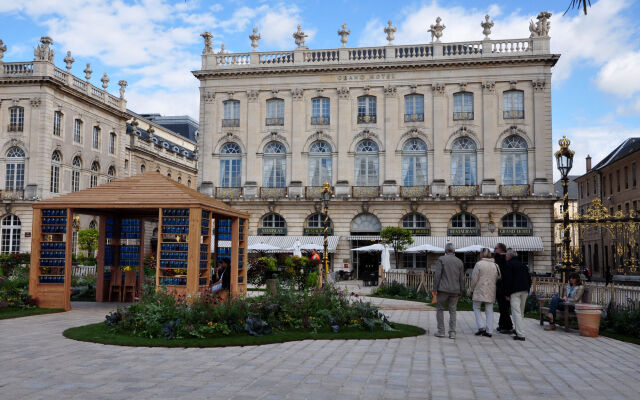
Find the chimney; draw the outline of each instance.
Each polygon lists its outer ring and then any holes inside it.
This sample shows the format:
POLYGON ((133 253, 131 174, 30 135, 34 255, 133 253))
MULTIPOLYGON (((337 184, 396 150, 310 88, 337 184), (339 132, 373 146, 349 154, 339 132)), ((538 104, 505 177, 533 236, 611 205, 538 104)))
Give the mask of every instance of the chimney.
POLYGON ((592 160, 590 155, 587 155, 586 160, 586 171, 587 173, 591 171, 592 167, 592 160))

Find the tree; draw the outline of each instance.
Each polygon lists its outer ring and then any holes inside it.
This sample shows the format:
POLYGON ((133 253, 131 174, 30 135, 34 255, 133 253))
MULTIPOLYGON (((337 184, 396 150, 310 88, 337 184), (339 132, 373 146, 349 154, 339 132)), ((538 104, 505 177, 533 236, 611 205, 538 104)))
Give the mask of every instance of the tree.
POLYGON ((591 6, 591 4, 590 0, 571 0, 571 2, 569 6, 563 15, 567 13, 569 10, 574 8, 578 9, 582 8, 585 15, 587 15, 587 8, 591 6))
POLYGON ((396 269, 400 264, 400 252, 404 250, 407 246, 413 243, 412 235, 409 230, 398 227, 390 226, 383 228, 379 235, 382 240, 382 244, 386 245, 392 248, 395 254, 396 264, 396 269))
POLYGON ((80 249, 88 251, 88 256, 93 257, 95 251, 97 247, 98 235, 98 230, 94 228, 87 228, 89 229, 80 230, 78 233, 78 242, 80 249))

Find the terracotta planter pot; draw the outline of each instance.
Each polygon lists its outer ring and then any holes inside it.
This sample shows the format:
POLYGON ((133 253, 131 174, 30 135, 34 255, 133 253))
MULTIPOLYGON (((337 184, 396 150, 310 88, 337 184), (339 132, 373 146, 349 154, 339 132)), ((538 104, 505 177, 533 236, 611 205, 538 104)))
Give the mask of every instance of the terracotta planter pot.
POLYGON ((598 337, 602 310, 602 306, 591 304, 576 304, 575 309, 578 320, 580 335, 587 337, 598 337))

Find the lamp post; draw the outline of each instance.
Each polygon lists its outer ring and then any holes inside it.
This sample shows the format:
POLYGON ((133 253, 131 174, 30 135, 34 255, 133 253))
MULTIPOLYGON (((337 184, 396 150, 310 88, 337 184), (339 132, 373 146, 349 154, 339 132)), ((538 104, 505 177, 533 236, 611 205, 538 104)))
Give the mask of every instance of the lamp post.
POLYGON ((570 244, 569 220, 568 199, 568 182, 569 184, 568 174, 572 167, 574 152, 569 149, 570 141, 564 136, 559 141, 560 149, 554 154, 557 162, 557 167, 560 172, 562 177, 563 197, 563 231, 564 235, 563 240, 563 259, 562 282, 565 283, 565 273, 574 269, 571 267, 570 244))
POLYGON ((330 183, 325 181, 323 185, 322 196, 323 204, 324 208, 323 213, 323 235, 324 239, 323 246, 323 255, 324 271, 319 274, 319 286, 322 287, 322 276, 324 275, 326 280, 328 281, 329 267, 328 237, 329 227, 329 222, 328 209, 330 198, 333 193, 330 187, 330 183))

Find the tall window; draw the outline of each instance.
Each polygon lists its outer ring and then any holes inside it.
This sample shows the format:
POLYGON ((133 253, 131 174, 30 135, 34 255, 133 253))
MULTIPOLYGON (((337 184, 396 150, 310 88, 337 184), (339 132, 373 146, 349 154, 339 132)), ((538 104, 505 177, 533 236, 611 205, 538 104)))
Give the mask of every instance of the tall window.
POLYGON ((413 94, 405 96, 405 109, 404 120, 405 122, 424 121, 424 96, 417 94, 413 94))
POLYGON ((634 189, 637 185, 637 169, 636 164, 637 163, 633 162, 631 168, 632 182, 632 186, 634 189))
POLYGON ((402 219, 402 227, 406 229, 425 229, 429 227, 428 221, 426 217, 419 213, 406 214, 402 219))
POLYGON ((469 92, 460 92, 453 95, 454 107, 453 120, 473 120, 474 116, 473 93, 469 92))
POLYGON ((524 92, 520 90, 512 90, 503 92, 503 119, 520 119, 524 118, 524 92))
POLYGON ((222 124, 223 122, 223 127, 239 127, 240 109, 240 102, 236 100, 229 100, 224 102, 223 103, 223 109, 224 114, 222 124))
POLYGON ((422 186, 427 185, 427 148, 424 142, 418 139, 410 139, 403 145, 402 162, 402 181, 403 186, 422 186))
POLYGON ((469 213, 460 213, 451 218, 451 228, 477 228, 478 226, 477 218, 473 215, 469 213))
POLYGON ((241 187, 241 156, 242 152, 240 146, 235 143, 227 143, 221 148, 220 161, 220 187, 241 187))
MULTIPOLYGON (((284 218, 280 215, 275 213, 271 213, 262 217, 261 224, 261 228, 286 228, 286 222, 284 218)), ((261 234, 269 234, 264 232, 261 234)))
POLYGON ((116 134, 113 132, 111 132, 109 136, 109 153, 111 154, 115 154, 116 140, 116 134))
POLYGON ((145 172, 146 168, 146 167, 143 163, 140 167, 140 172, 143 173, 145 172))
POLYGON ((593 194, 596 195, 597 193, 597 178, 595 175, 593 178, 593 194))
POLYGON ((72 173, 71 188, 72 192, 79 191, 80 189, 80 179, 81 165, 81 161, 80 157, 77 156, 73 158, 72 163, 72 173))
POLYGON ((280 126, 284 125, 284 100, 275 98, 277 99, 268 99, 266 103, 267 108, 266 125, 273 126, 280 126))
POLYGON ((620 170, 616 170, 616 174, 617 188, 617 192, 620 192, 621 188, 620 177, 620 170))
POLYGON ((513 185, 528 184, 528 154, 526 141, 521 137, 513 135, 504 139, 502 145, 502 185, 513 185))
POLYGON ((513 212, 515 213, 510 213, 505 215, 502 219, 502 228, 530 228, 530 224, 529 220, 527 216, 523 214, 513 212))
POLYGON ((114 166, 110 166, 108 169, 108 182, 112 182, 116 177, 116 171, 114 166))
POLYGON ((62 114, 59 110, 54 112, 53 127, 53 132, 54 136, 56 136, 61 137, 62 114))
MULTIPOLYGON (((92 147, 95 149, 99 149, 100 141, 100 129, 98 126, 94 126, 93 128, 92 135, 92 147)), ((111 150, 111 145, 110 148, 111 150)))
POLYGON ((76 143, 80 143, 82 135, 81 136, 82 126, 82 121, 78 119, 75 119, 74 122, 73 141, 76 143))
POLYGON ((454 140, 452 147, 451 169, 452 183, 454 185, 476 185, 477 166, 476 145, 474 141, 467 137, 462 137, 454 140))
MULTIPOLYGON (((424 236, 429 234, 428 231, 429 226, 427 218, 423 215, 418 213, 414 213, 403 216, 402 221, 402 227, 412 231, 413 236, 424 236)), ((427 257, 426 253, 421 252, 419 253, 403 253, 402 260, 404 268, 410 268, 423 267, 427 265, 427 257)))
POLYGON ((264 155, 264 168, 263 185, 266 187, 286 187, 286 151, 284 145, 278 142, 270 142, 265 146, 264 155))
POLYGON ((9 131, 18 132, 23 131, 24 127, 24 107, 10 107, 9 112, 10 116, 9 131))
POLYGON ((94 161, 91 166, 91 168, 90 187, 94 187, 98 185, 98 176, 100 168, 98 161, 94 161))
POLYGON ((24 190, 24 185, 25 159, 25 154, 23 150, 17 147, 11 147, 7 153, 6 174, 5 190, 24 190))
POLYGON ((309 186, 322 186, 324 182, 332 183, 332 164, 331 147, 327 142, 321 141, 317 141, 312 144, 309 153, 309 186))
POLYGON ((58 151, 54 151, 52 155, 51 163, 50 186, 50 193, 59 193, 59 187, 60 179, 59 181, 60 173, 61 155, 58 151))
POLYGON ((379 186, 378 168, 379 162, 378 147, 376 143, 370 140, 363 140, 357 145, 355 159, 355 186, 379 186))
POLYGON ((313 99, 312 100, 312 110, 311 125, 328 125, 330 122, 330 99, 325 97, 318 97, 313 99))
POLYGON ((1 239, 1 253, 5 254, 18 253, 20 252, 21 223, 20 219, 14 215, 7 215, 2 219, 1 230, 2 228, 1 239))
POLYGON ((357 98, 358 104, 358 108, 357 123, 376 123, 376 96, 361 96, 357 98))
POLYGON ((624 183, 625 189, 628 189, 629 187, 629 175, 628 166, 625 166, 624 169, 624 183))

